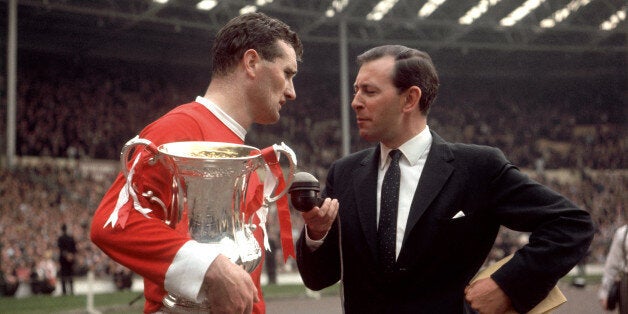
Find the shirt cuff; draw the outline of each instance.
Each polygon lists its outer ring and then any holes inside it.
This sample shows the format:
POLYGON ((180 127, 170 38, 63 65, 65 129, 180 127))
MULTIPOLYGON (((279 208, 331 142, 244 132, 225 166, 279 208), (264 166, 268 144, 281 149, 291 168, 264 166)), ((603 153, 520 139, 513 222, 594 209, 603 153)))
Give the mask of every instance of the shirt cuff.
POLYGON ((306 245, 310 251, 311 252, 312 252, 318 249, 323 243, 327 235, 327 233, 319 240, 314 240, 309 237, 307 230, 307 225, 305 225, 305 235, 306 245))
POLYGON ((199 295, 207 270, 211 264, 220 253, 219 246, 215 244, 201 243, 191 240, 183 245, 177 253, 172 263, 169 267, 165 275, 164 286, 168 292, 199 303, 205 301, 205 295, 199 295))

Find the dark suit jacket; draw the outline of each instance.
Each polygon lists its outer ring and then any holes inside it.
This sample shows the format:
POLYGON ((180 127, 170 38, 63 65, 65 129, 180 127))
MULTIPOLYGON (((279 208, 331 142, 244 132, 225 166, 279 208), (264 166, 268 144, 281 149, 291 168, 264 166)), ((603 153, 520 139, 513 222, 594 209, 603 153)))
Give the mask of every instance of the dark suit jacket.
POLYGON ((413 200, 403 243, 394 274, 386 276, 379 270, 376 243, 376 189, 379 146, 352 154, 337 161, 330 167, 323 196, 339 199, 340 205, 338 217, 321 247, 312 252, 307 248, 303 231, 297 243, 297 261, 300 273, 307 288, 319 290, 338 282, 343 274, 344 310, 348 313, 464 313, 464 288, 480 268, 492 247, 501 224, 516 231, 531 232, 529 244, 518 251, 512 259, 492 276, 511 299, 516 311, 527 312, 543 299, 560 278, 570 271, 585 254, 593 236, 593 225, 589 214, 555 192, 531 180, 510 163, 498 149, 484 146, 448 143, 432 131, 433 142, 413 200), (458 211, 464 211, 465 217, 451 219, 458 211))

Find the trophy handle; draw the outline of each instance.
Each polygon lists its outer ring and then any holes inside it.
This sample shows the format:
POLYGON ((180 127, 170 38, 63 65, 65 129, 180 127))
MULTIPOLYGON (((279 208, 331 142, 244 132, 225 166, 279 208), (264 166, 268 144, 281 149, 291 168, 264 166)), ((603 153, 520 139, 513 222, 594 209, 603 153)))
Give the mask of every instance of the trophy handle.
POLYGON ((120 154, 120 158, 121 168, 125 178, 127 179, 129 170, 127 165, 128 161, 129 155, 132 151, 132 149, 139 145, 144 145, 148 147, 152 151, 157 154, 157 149, 155 145, 149 140, 140 138, 136 134, 136 136, 128 141, 123 147, 120 154))
POLYGON ((271 195, 266 197, 265 199, 267 203, 271 203, 275 202, 285 195, 288 191, 291 185, 294 178, 296 166, 297 166, 297 162, 296 155, 292 149, 282 142, 280 145, 276 144, 272 146, 275 151, 284 154, 288 158, 289 164, 289 168, 288 179, 283 190, 279 192, 274 196, 271 195))
MULTIPOLYGON (((152 165, 157 161, 158 151, 157 147, 148 139, 139 138, 139 136, 136 136, 129 140, 123 147, 120 154, 120 158, 121 168, 124 176, 128 181, 129 177, 129 173, 130 169, 128 167, 129 157, 132 153, 134 148, 140 145, 144 145, 149 152, 153 153, 153 157, 149 160, 149 164, 152 165)), ((162 208, 164 215, 164 222, 168 225, 174 228, 178 220, 176 220, 176 213, 168 209, 162 200, 154 196, 152 191, 147 191, 140 194, 151 202, 162 208)), ((175 181, 173 183, 172 189, 173 193, 172 205, 176 205, 177 200, 176 193, 178 190, 178 186, 175 181)), ((134 187, 130 187, 129 188, 134 189, 134 187)), ((132 196, 136 198, 138 196, 132 196)), ((140 193, 136 191, 135 193, 140 193)))

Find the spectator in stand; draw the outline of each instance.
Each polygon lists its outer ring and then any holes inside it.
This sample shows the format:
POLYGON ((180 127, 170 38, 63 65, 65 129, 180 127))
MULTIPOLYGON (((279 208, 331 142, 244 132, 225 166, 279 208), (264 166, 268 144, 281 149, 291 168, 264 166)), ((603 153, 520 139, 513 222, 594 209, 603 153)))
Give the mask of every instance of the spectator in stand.
POLYGON ((19 286, 19 281, 14 271, 7 271, 8 267, 5 266, 6 263, 3 263, 1 268, 0 279, 0 296, 14 296, 19 286))
POLYGON ((56 280, 57 270, 56 265, 52 259, 52 252, 47 251, 44 256, 40 258, 37 262, 33 264, 30 277, 31 290, 33 294, 51 294, 56 288, 56 280))

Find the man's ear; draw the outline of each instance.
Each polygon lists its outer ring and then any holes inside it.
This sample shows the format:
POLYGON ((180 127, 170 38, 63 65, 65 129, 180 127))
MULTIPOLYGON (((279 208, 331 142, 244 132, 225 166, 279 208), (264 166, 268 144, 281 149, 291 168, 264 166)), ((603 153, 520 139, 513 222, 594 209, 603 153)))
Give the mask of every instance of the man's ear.
POLYGON ((249 49, 244 52, 242 60, 243 66, 247 74, 248 75, 255 76, 255 70, 257 66, 261 59, 261 58, 255 49, 249 49))
POLYGON ((417 86, 413 86, 409 88, 404 92, 405 96, 403 99, 404 99, 403 110, 404 112, 408 112, 414 110, 415 106, 417 108, 419 107, 419 103, 422 93, 421 89, 417 86))

